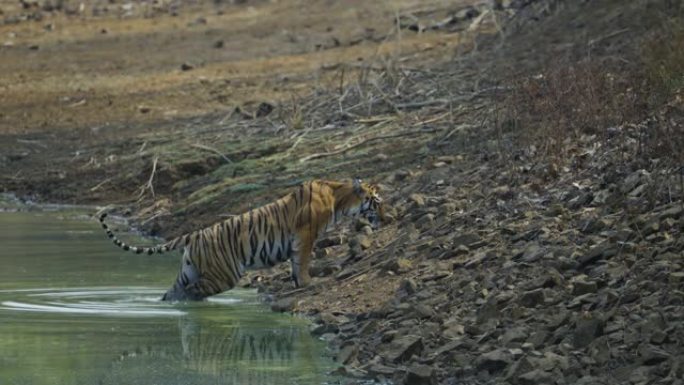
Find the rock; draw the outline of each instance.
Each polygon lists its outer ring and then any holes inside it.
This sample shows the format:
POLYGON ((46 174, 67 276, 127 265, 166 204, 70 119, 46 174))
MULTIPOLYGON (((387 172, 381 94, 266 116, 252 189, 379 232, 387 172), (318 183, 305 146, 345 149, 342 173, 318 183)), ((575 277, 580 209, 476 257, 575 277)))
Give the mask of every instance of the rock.
POLYGON ((404 384, 409 385, 431 385, 435 383, 434 374, 433 368, 427 365, 417 364, 412 364, 409 368, 404 379, 404 384))
POLYGON ((478 235, 473 234, 465 233, 467 234, 462 234, 455 237, 451 240, 453 248, 457 248, 461 246, 466 246, 469 250, 471 249, 470 245, 476 245, 482 242, 482 240, 478 235))
POLYGON ((470 258, 468 260, 464 265, 464 267, 469 268, 474 268, 480 266, 484 261, 493 259, 496 257, 496 253, 493 251, 480 251, 475 254, 470 258))
POLYGON ((369 236, 365 235, 360 235, 358 238, 358 243, 362 250, 365 250, 370 248, 372 244, 372 240, 369 236))
POLYGON ((392 272, 396 274, 400 274, 405 273, 411 270, 413 265, 409 259, 403 258, 396 258, 398 259, 391 260, 387 262, 383 265, 383 270, 392 272))
POLYGON ((271 304, 271 310, 275 312, 289 312, 293 310, 295 306, 296 303, 295 298, 291 297, 287 298, 282 298, 271 304))
POLYGON ((367 370, 370 375, 375 378, 381 377, 386 378, 390 378, 396 373, 398 369, 380 364, 375 363, 369 366, 367 370))
POLYGON ((563 371, 568 370, 570 365, 568 358, 552 352, 550 351, 546 351, 543 356, 535 360, 536 367, 545 371, 551 371, 557 368, 563 371))
POLYGON ((617 254, 619 251, 617 247, 606 242, 606 243, 597 246, 590 250, 585 254, 579 257, 578 262, 580 268, 584 267, 601 259, 607 259, 617 254))
POLYGON ((424 304, 420 303, 414 306, 414 313, 417 318, 422 319, 426 319, 431 318, 435 316, 435 312, 429 307, 424 304))
POLYGON ((505 377, 508 381, 514 383, 518 381, 518 377, 523 374, 531 371, 534 369, 533 365, 531 361, 528 357, 522 357, 514 363, 508 367, 505 377))
POLYGON ((421 194, 411 194, 409 197, 409 202, 413 203, 416 207, 424 207, 425 205, 425 199, 423 195, 421 194))
POLYGON ((684 212, 684 207, 680 204, 676 204, 676 205, 661 212, 658 217, 662 221, 668 219, 677 219, 683 216, 684 212))
POLYGON ((460 338, 465 333, 465 329, 464 325, 456 322, 445 322, 445 328, 442 332, 442 336, 447 339, 451 339, 460 338))
POLYGON ((525 307, 532 308, 544 303, 545 298, 544 289, 538 289, 533 290, 523 293, 519 300, 519 304, 525 307))
POLYGON ((425 229, 430 227, 434 224, 435 218, 435 214, 431 213, 427 213, 422 216, 416 221, 416 225, 418 228, 425 229))
POLYGON ((358 353, 358 345, 353 342, 348 343, 341 348, 336 357, 336 361, 344 365, 348 364, 353 361, 356 357, 358 353))
POLYGON ((336 325, 327 323, 323 323, 325 324, 318 325, 311 329, 311 334, 315 336, 320 336, 324 334, 334 333, 338 333, 339 329, 340 328, 336 325))
POLYGON ((549 332, 542 330, 538 330, 532 333, 527 341, 528 342, 533 345, 534 348, 538 348, 542 347, 549 336, 549 332))
POLYGON ((525 327, 520 326, 518 327, 514 327, 509 329, 505 332, 501 338, 504 344, 509 344, 512 342, 522 342, 526 340, 528 336, 527 331, 525 327))
POLYGON ((462 20, 466 20, 471 19, 477 17, 480 13, 476 8, 472 6, 468 6, 456 12, 453 17, 457 20, 461 21, 462 20))
POLYGON ((638 352, 644 365, 655 365, 667 360, 672 356, 662 349, 650 344, 643 344, 639 346, 638 352))
POLYGON ((424 347, 422 337, 409 335, 396 338, 392 341, 385 355, 389 362, 398 363, 404 362, 414 355, 419 355, 422 351, 424 347))
POLYGON ((582 348, 588 346, 597 337, 601 336, 603 332, 603 321, 596 317, 587 318, 583 317, 578 319, 575 325, 574 337, 573 342, 575 347, 582 348))
POLYGON ((678 285, 683 283, 684 281, 684 272, 680 271, 676 271, 678 272, 671 272, 668 277, 669 283, 674 285, 678 285))
POLYGON ((512 357, 510 353, 505 349, 499 349, 480 355, 476 360, 476 367, 480 370, 486 370, 491 374, 499 372, 505 369, 512 361, 512 357))
POLYGON ((532 263, 537 261, 543 257, 546 251, 536 243, 531 243, 525 250, 522 254, 519 260, 525 262, 532 263))
POLYGON ((553 385, 556 383, 553 374, 539 369, 535 369, 518 377, 518 383, 522 385, 553 385))
POLYGON ((586 294, 591 293, 596 293, 598 286, 596 282, 589 280, 585 280, 585 277, 576 280, 572 283, 573 285, 572 294, 577 296, 586 294))
POLYGON ((404 299, 416 293, 417 288, 417 284, 412 278, 408 278, 401 281, 397 289, 396 294, 397 298, 404 299))

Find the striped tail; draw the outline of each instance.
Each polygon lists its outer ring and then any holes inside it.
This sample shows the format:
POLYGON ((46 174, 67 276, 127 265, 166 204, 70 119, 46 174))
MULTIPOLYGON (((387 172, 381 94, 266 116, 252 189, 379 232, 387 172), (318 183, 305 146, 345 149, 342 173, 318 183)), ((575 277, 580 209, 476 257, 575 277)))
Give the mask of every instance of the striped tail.
POLYGON ((150 247, 143 247, 131 246, 125 243, 118 239, 104 221, 108 213, 104 213, 98 218, 101 224, 108 237, 112 240, 114 244, 126 251, 131 251, 137 254, 145 253, 149 255, 156 253, 163 253, 172 250, 176 247, 178 243, 176 240, 162 244, 150 247))

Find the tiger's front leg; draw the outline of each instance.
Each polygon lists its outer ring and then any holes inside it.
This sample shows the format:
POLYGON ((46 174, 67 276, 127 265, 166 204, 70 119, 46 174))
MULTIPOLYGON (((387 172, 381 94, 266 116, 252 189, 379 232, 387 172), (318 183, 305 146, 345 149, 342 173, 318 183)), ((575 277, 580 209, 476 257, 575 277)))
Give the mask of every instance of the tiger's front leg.
POLYGON ((314 240, 304 231, 299 231, 293 243, 293 251, 291 259, 292 271, 292 278, 296 287, 305 287, 309 285, 311 281, 309 270, 314 240))

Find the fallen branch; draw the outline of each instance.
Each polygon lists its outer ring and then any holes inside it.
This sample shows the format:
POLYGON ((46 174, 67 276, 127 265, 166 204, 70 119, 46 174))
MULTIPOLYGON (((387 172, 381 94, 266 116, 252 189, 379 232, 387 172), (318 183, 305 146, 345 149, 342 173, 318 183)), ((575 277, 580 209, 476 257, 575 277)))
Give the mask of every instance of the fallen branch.
POLYGON ((434 99, 430 100, 416 102, 413 102, 397 104, 394 107, 397 109, 413 109, 425 107, 430 106, 442 106, 448 104, 450 101, 446 99, 434 99))
POLYGON ((149 189, 154 199, 155 195, 152 183, 155 175, 158 161, 158 156, 154 158, 153 162, 152 169, 148 182, 140 187, 140 191, 138 195, 138 200, 141 199, 145 192, 145 191, 149 189))
POLYGON ((359 142, 353 145, 334 151, 322 153, 315 153, 299 159, 299 162, 304 162, 315 159, 336 155, 344 153, 352 149, 356 148, 374 141, 393 138, 408 136, 419 135, 425 133, 433 133, 438 130, 423 130, 421 131, 413 131, 386 135, 382 135, 366 139, 359 142))
POLYGON ((209 146, 197 143, 191 143, 190 146, 192 147, 209 151, 218 155, 222 158, 228 163, 233 163, 229 158, 218 150, 209 146))
POLYGON ((89 191, 93 192, 99 189, 104 185, 112 180, 112 178, 106 178, 106 179, 96 185, 92 187, 91 187, 89 191))

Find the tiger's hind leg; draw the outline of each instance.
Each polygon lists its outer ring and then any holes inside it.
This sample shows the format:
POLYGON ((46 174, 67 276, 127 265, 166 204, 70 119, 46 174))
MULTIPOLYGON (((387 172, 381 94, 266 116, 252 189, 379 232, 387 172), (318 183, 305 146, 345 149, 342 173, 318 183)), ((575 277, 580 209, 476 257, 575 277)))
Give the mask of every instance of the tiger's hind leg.
POLYGON ((197 301, 202 300, 207 296, 202 296, 200 291, 190 289, 200 281, 200 274, 199 272, 191 260, 187 249, 185 249, 182 259, 181 268, 174 284, 162 297, 162 301, 197 301))

